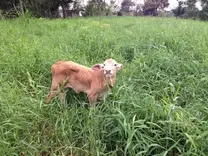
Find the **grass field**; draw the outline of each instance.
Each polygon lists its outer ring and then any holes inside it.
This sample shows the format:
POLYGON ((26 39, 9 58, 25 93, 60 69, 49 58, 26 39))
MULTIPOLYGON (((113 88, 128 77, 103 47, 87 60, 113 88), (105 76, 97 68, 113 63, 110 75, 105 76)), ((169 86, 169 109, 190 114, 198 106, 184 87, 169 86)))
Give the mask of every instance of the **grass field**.
POLYGON ((188 156, 192 155, 199 156, 208 156, 208 150, 208 23, 196 21, 167 18, 147 18, 123 17, 62 19, 52 20, 26 18, 22 17, 21 19, 0 21, 0 156, 23 155, 68 155, 73 154, 77 156, 102 156, 106 155, 119 156, 145 156, 162 155, 175 156, 179 155, 188 156), (58 60, 73 60, 84 65, 91 66, 96 63, 101 63, 110 56, 124 65, 123 70, 118 73, 116 85, 111 93, 104 102, 100 102, 95 108, 90 109, 86 106, 88 102, 85 94, 75 94, 71 89, 68 93, 68 107, 63 110, 57 99, 49 105, 45 104, 45 98, 49 91, 51 83, 51 65, 58 60))

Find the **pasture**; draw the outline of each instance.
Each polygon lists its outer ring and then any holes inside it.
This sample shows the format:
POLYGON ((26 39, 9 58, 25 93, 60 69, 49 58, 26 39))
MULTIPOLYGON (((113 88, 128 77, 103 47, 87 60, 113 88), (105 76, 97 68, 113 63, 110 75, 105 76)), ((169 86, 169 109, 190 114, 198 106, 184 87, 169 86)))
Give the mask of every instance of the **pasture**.
POLYGON ((192 155, 208 156, 208 31, 208 23, 204 22, 171 18, 129 17, 107 17, 63 19, 50 20, 44 19, 36 19, 23 17, 18 19, 0 21, 0 155, 58 155, 95 156, 146 156, 159 155, 163 156, 192 155), (68 103, 67 108, 62 108, 59 101, 55 100, 50 104, 45 104, 45 99, 49 91, 51 83, 51 65, 59 60, 72 60, 84 65, 89 66, 102 62, 110 56, 123 64, 123 70, 117 74, 116 84, 111 93, 105 101, 99 103, 96 107, 91 109, 87 107, 88 102, 85 94, 77 94, 69 90, 67 98, 68 103))

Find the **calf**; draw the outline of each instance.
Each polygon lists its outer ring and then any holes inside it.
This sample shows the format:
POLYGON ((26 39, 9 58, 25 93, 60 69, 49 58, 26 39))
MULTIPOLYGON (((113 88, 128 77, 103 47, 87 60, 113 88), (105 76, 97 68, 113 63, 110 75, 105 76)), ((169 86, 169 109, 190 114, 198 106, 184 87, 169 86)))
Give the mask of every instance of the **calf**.
MULTIPOLYGON (((102 64, 95 64, 93 67, 89 68, 85 66, 76 63, 72 61, 59 61, 52 65, 51 71, 52 73, 52 83, 50 92, 48 96, 47 95, 46 103, 49 103, 51 100, 55 95, 54 91, 56 91, 61 85, 64 89, 67 88, 72 88, 76 93, 83 92, 87 94, 90 106, 93 106, 97 101, 98 100, 103 100, 105 96, 109 93, 110 89, 114 86, 116 79, 116 71, 121 69, 122 68, 122 64, 117 63, 115 60, 110 58, 111 59, 104 60, 106 61, 102 64)), ((62 101, 65 100, 66 94, 66 90, 63 90, 63 91, 59 93, 60 98, 62 101)))

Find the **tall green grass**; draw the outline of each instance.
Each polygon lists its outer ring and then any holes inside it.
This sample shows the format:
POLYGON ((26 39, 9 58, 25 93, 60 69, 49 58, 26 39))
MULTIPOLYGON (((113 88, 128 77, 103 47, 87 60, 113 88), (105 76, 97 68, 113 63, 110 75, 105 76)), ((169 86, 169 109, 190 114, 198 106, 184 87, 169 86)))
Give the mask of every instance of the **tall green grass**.
POLYGON ((77 155, 102 156, 106 155, 121 156, 160 155, 164 156, 191 155, 204 156, 208 155, 208 35, 208 24, 204 22, 166 18, 108 17, 110 18, 80 18, 61 20, 63 19, 53 20, 24 18, 0 21, 0 151, 0 155, 68 155, 72 154, 77 155), (88 102, 85 94, 75 94, 71 89, 68 93, 68 108, 62 109, 57 99, 49 105, 45 104, 45 98, 49 91, 51 83, 51 76, 50 69, 52 64, 59 60, 72 60, 90 67, 96 63, 102 62, 109 57, 115 58, 118 62, 123 63, 124 67, 122 71, 118 73, 116 85, 112 92, 104 102, 100 102, 95 108, 90 109, 86 106, 88 102))

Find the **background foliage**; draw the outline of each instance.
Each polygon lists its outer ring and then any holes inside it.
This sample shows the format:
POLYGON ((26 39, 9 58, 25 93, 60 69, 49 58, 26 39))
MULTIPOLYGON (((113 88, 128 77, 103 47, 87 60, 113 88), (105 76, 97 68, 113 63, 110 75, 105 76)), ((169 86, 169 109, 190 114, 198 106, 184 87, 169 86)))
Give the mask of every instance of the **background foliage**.
POLYGON ((46 155, 50 153, 56 155, 66 155, 72 153, 76 155, 165 155, 174 156, 179 155, 208 155, 208 150, 208 116, 207 112, 208 90, 208 48, 207 37, 208 27, 207 23, 196 21, 165 18, 135 18, 131 17, 109 18, 94 18, 63 20, 51 20, 22 17, 18 19, 0 21, 0 72, 0 155, 46 155), (124 69, 118 73, 116 85, 111 94, 105 101, 100 103, 94 109, 88 109, 86 94, 75 94, 71 89, 68 93, 68 108, 63 109, 57 100, 48 105, 44 104, 45 98, 50 89, 51 77, 50 67, 56 60, 72 60, 88 66, 101 62, 109 57, 113 57, 119 62, 124 64, 124 69))
POLYGON ((1 0, 0 7, 0 19, 9 18, 14 18, 19 17, 27 12, 29 12, 32 16, 37 17, 56 18, 61 16, 60 13, 62 13, 64 18, 73 16, 73 13, 77 14, 82 13, 83 16, 110 16, 114 15, 123 16, 121 15, 128 16, 154 16, 167 17, 173 16, 182 18, 186 18, 206 20, 208 19, 208 0, 178 0, 178 6, 170 11, 166 11, 169 5, 169 0, 145 0, 143 4, 138 4, 133 0, 122 0, 119 5, 118 0, 110 0, 110 3, 108 3, 104 0, 89 0, 86 5, 82 4, 83 0, 9 0, 11 1, 5 0, 1 0), (199 1, 201 5, 201 10, 195 6, 199 1), (62 11, 58 10, 59 7, 61 7, 62 11))

